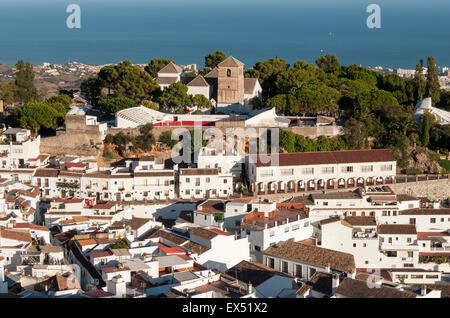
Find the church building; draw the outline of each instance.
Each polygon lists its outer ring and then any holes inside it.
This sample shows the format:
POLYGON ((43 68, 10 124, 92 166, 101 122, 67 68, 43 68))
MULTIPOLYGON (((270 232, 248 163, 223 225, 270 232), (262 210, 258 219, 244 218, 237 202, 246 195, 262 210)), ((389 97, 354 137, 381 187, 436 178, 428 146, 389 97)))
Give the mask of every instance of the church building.
POLYGON ((244 64, 240 61, 231 56, 219 63, 219 65, 204 76, 200 75, 194 78, 183 76, 182 68, 172 63, 169 64, 160 71, 156 80, 162 89, 166 89, 169 85, 180 81, 188 86, 188 94, 195 95, 200 94, 206 96, 216 108, 216 112, 231 113, 229 112, 246 113, 250 112, 253 108, 251 100, 257 98, 261 100, 262 88, 257 78, 244 78, 244 64))

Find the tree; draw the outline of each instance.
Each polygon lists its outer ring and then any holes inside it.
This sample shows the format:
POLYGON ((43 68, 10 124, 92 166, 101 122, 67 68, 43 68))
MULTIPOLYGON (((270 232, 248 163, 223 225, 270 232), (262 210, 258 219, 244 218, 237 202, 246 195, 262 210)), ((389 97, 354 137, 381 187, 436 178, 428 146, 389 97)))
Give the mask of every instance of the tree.
POLYGON ((0 99, 1 101, 2 99, 5 104, 13 104, 17 99, 17 87, 14 82, 0 82, 0 99))
POLYGON ((45 103, 29 103, 24 106, 19 108, 18 109, 17 114, 19 123, 22 128, 33 129, 54 130, 60 126, 64 123, 64 115, 59 112, 54 108, 45 103))
POLYGON ((60 104, 63 108, 62 109, 59 105, 58 107, 62 110, 60 111, 65 114, 69 109, 71 104, 72 104, 72 98, 69 96, 64 94, 60 94, 60 95, 53 96, 47 99, 46 102, 48 104, 51 106, 60 104))
POLYGON ((172 84, 162 92, 164 93, 159 97, 159 104, 165 107, 178 109, 183 106, 190 105, 192 104, 192 100, 191 96, 187 94, 188 88, 187 86, 180 82, 172 84))
POLYGON ((211 69, 215 68, 219 64, 227 58, 225 52, 221 51, 215 51, 215 52, 206 56, 205 57, 205 67, 211 68, 211 69))
POLYGON ((99 80, 100 78, 104 84, 105 82, 107 89, 108 87, 108 95, 112 94, 111 93, 111 90, 117 85, 119 78, 119 76, 117 68, 113 65, 107 65, 102 68, 98 74, 99 80))
POLYGON ((147 66, 145 66, 144 70, 151 75, 152 78, 156 78, 157 77, 157 73, 168 64, 171 62, 175 64, 175 61, 170 59, 156 58, 155 58, 150 61, 147 66))
POLYGON ((423 78, 423 60, 421 60, 419 64, 416 65, 416 69, 413 81, 416 91, 416 101, 421 101, 424 97, 426 86, 426 82, 423 78))
POLYGON ((138 66, 132 65, 130 61, 127 61, 119 63, 115 66, 118 76, 117 80, 114 84, 113 87, 116 92, 134 100, 142 100, 148 98, 159 90, 159 86, 148 73, 144 71, 138 66))
POLYGON ((427 80, 426 91, 427 97, 431 97, 432 99, 433 105, 439 103, 440 101, 440 87, 438 75, 438 72, 436 64, 434 57, 430 56, 427 61, 427 80))
POLYGON ((151 101, 147 100, 143 100, 141 103, 142 106, 155 110, 158 110, 158 108, 156 104, 151 101))
POLYGON ((246 76, 250 76, 248 75, 252 73, 252 77, 257 77, 260 81, 263 91, 263 95, 264 99, 272 97, 276 94, 277 90, 275 84, 276 79, 279 74, 289 69, 289 65, 286 60, 276 57, 262 62, 257 62, 254 68, 246 71, 246 76))
POLYGON ((429 113, 425 113, 420 117, 419 122, 419 130, 421 134, 421 143, 423 147, 427 147, 429 145, 430 139, 430 131, 436 126, 437 122, 433 114, 429 113))
POLYGON ((97 76, 91 76, 86 80, 81 83, 80 88, 81 92, 91 104, 96 105, 97 101, 101 94, 102 89, 105 84, 104 80, 101 79, 97 76))
POLYGON ((110 96, 102 95, 99 100, 98 102, 98 106, 99 106, 107 111, 112 114, 124 109, 136 106, 136 103, 132 99, 122 96, 110 96))
POLYGON ((366 137, 366 132, 364 124, 354 118, 351 118, 345 122, 344 127, 344 135, 343 137, 351 149, 362 149, 364 145, 366 137))
POLYGON ((33 66, 28 62, 25 63, 23 60, 19 60, 15 66, 16 67, 15 80, 15 85, 17 86, 17 90, 16 97, 21 101, 25 103, 32 101, 38 101, 40 98, 38 91, 34 84, 34 77, 33 66))
POLYGON ((177 141, 176 140, 172 140, 171 135, 172 137, 172 135, 171 131, 164 131, 159 137, 158 141, 164 144, 170 148, 173 148, 177 143, 177 141))
POLYGON ((328 55, 321 56, 316 60, 316 64, 317 64, 319 68, 328 73, 331 72, 335 72, 339 70, 341 66, 337 56, 335 54, 331 55, 332 54, 326 54, 328 55))
POLYGON ((194 96, 192 100, 194 105, 199 107, 202 108, 211 108, 212 106, 211 102, 203 95, 202 94, 198 94, 194 96))

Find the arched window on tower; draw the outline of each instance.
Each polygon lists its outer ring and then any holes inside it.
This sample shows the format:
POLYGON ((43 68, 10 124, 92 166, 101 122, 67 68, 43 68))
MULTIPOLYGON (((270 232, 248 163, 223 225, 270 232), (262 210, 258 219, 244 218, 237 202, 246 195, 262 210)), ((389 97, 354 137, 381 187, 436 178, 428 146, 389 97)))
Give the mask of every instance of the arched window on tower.
POLYGON ((231 77, 231 69, 227 69, 227 77, 231 77))

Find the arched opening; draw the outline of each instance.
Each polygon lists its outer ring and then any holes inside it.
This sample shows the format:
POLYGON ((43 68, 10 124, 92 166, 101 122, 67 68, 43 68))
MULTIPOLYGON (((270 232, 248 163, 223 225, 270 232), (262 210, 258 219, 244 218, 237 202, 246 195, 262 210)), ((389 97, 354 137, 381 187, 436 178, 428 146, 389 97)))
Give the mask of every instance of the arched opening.
POLYGON ((359 177, 356 182, 356 185, 359 186, 363 186, 364 184, 364 178, 360 177, 359 177))
POLYGON ((349 178, 347 182, 348 186, 349 187, 355 187, 355 179, 351 178, 350 179, 349 178))

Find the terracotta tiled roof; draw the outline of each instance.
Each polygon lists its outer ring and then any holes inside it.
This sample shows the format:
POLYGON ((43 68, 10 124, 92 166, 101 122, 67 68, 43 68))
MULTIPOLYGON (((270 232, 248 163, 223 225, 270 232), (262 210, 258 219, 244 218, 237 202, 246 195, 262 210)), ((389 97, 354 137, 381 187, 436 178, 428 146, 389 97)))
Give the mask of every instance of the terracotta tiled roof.
POLYGON ((35 173, 34 172, 34 177, 57 177, 59 171, 56 169, 37 169, 35 173))
POLYGON ((177 74, 182 72, 182 68, 181 67, 177 65, 172 62, 169 63, 161 69, 158 73, 172 73, 177 74))
POLYGON ((265 254, 296 261, 303 263, 324 267, 330 266, 332 269, 344 272, 352 272, 355 268, 355 263, 353 255, 337 251, 315 246, 307 245, 290 241, 286 241, 277 247, 275 246, 270 247, 264 251, 265 254))
POLYGON ((450 233, 447 231, 443 232, 418 232, 417 235, 417 240, 431 240, 431 238, 436 237, 446 237, 450 236, 450 233))
POLYGON ((218 175, 219 171, 218 169, 214 168, 199 168, 201 169, 195 168, 183 168, 185 169, 180 169, 180 175, 218 175))
POLYGON ((4 227, 0 227, 0 237, 5 239, 14 240, 22 242, 31 243, 32 239, 30 233, 27 231, 20 230, 8 229, 4 227))
POLYGON ((225 59, 225 60, 218 64, 218 67, 243 67, 244 65, 244 63, 243 63, 232 56, 229 57, 225 59))
POLYGON ((78 240, 78 244, 83 247, 83 246, 96 245, 97 245, 97 243, 95 239, 81 239, 83 240, 78 240))
POLYGON ((178 245, 180 245, 186 242, 188 240, 183 238, 182 238, 166 231, 160 230, 158 230, 158 231, 152 234, 149 238, 156 238, 160 237, 172 242, 178 245))
POLYGON ((244 90, 245 94, 252 94, 256 85, 258 81, 258 79, 256 78, 244 78, 244 90))
POLYGON ((389 234, 410 235, 417 234, 416 230, 416 226, 412 224, 382 224, 377 227, 377 233, 380 234, 389 234))
POLYGON ((189 231, 191 235, 193 235, 201 237, 205 239, 210 240, 214 238, 219 234, 204 228, 195 228, 189 231))
MULTIPOLYGON (((331 164, 359 163, 368 162, 392 162, 396 161, 388 149, 378 149, 374 150, 358 150, 336 151, 314 152, 292 153, 279 153, 279 162, 278 166, 287 166, 308 165, 331 164)), ((257 167, 271 166, 274 165, 270 161, 266 163, 260 161, 258 156, 257 167)))
POLYGON ((237 279, 247 284, 252 283, 255 287, 273 276, 277 273, 274 269, 259 263, 246 261, 242 261, 226 271, 225 274, 237 279))
POLYGON ((175 172, 171 171, 150 171, 148 172, 136 172, 135 171, 134 176, 139 177, 156 177, 169 176, 173 176, 175 172))
POLYGON ((375 217, 369 216, 348 216, 344 218, 344 221, 348 223, 353 226, 376 226, 377 223, 376 222, 375 217))
POLYGON ((187 86, 196 87, 209 87, 209 85, 206 81, 203 76, 199 75, 196 77, 191 81, 187 84, 187 86))
POLYGON ((218 78, 218 69, 217 67, 213 69, 210 72, 203 77, 207 78, 218 78))
POLYGON ((207 247, 191 241, 189 241, 189 242, 181 246, 184 248, 190 251, 199 255, 201 255, 211 249, 207 247))
POLYGON ((379 288, 370 288, 366 281, 357 280, 349 278, 345 278, 336 289, 335 293, 348 297, 353 298, 416 298, 416 295, 412 293, 403 291, 390 287, 382 286, 379 288))
POLYGON ((297 291, 297 294, 302 295, 304 295, 307 291, 311 289, 315 291, 319 292, 328 296, 331 296, 332 292, 332 274, 330 273, 319 272, 315 272, 313 276, 297 291))
POLYGON ((450 213, 450 208, 441 208, 437 209, 425 208, 420 208, 418 209, 412 209, 400 211, 399 212, 400 215, 449 215, 450 213))

